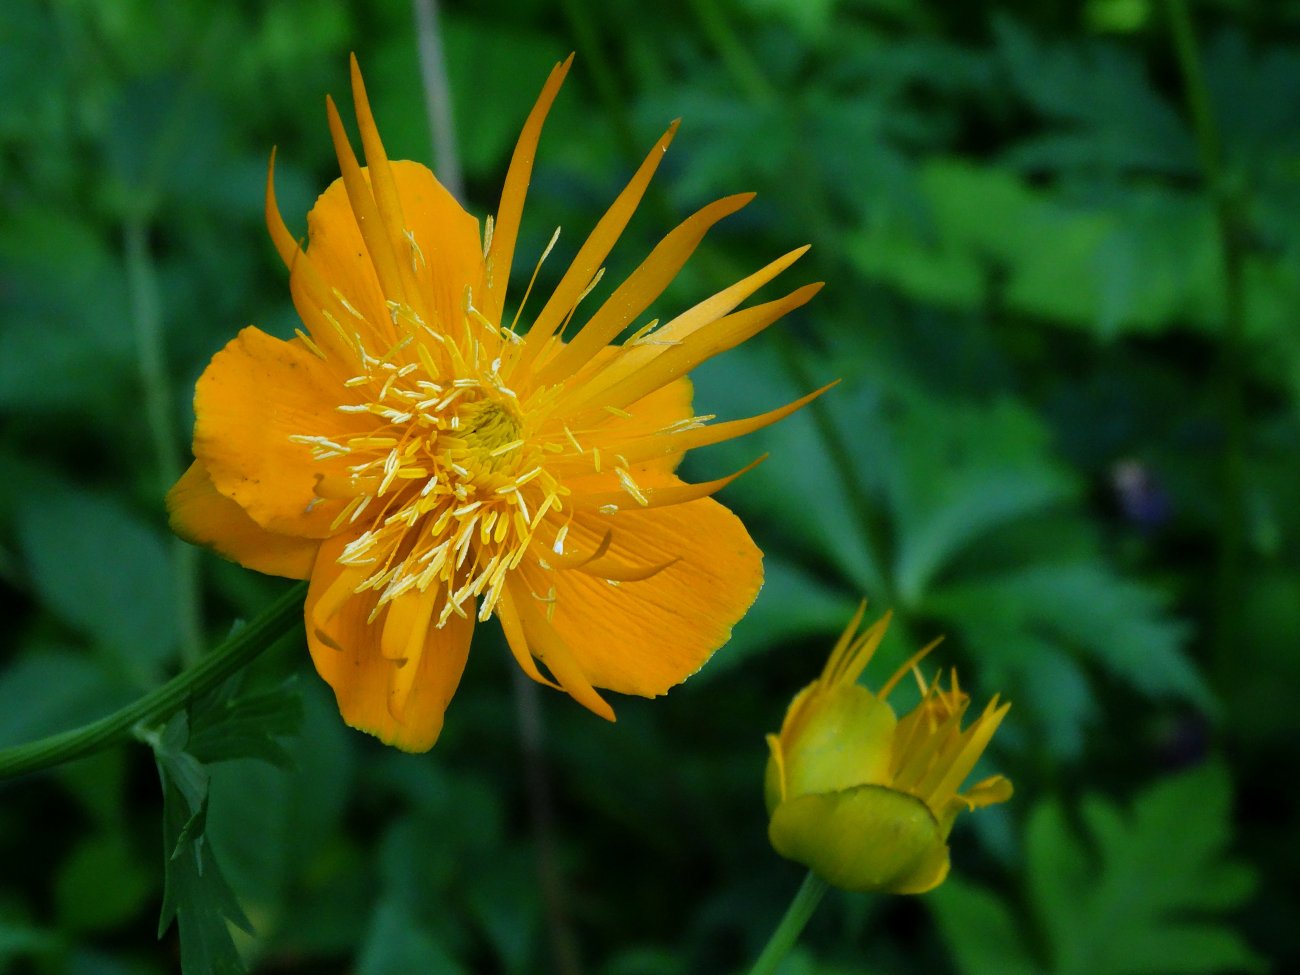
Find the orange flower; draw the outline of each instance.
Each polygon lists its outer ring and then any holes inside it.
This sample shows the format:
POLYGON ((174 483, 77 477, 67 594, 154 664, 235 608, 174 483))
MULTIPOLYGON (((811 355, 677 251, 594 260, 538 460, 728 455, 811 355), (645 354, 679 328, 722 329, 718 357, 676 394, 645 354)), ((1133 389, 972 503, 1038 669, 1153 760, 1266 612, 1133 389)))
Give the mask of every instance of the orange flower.
POLYGON ((306 329, 287 342, 249 326, 215 356, 196 385, 194 463, 168 495, 172 526, 179 534, 259 572, 311 580, 305 608, 309 649, 348 723, 412 752, 433 746, 464 666, 475 623, 496 615, 518 664, 534 679, 558 687, 611 721, 614 713, 594 688, 654 697, 693 674, 726 639, 762 586, 761 555, 739 520, 710 496, 739 475, 688 485, 672 474, 686 450, 736 437, 777 421, 825 390, 756 417, 712 424, 692 412, 688 369, 748 338, 811 298, 819 284, 737 312, 736 307, 805 252, 798 248, 660 326, 645 323, 620 345, 612 345, 665 289, 712 225, 748 203, 751 193, 710 203, 676 227, 582 325, 564 334, 634 210, 677 128, 671 125, 580 249, 524 335, 503 315, 517 232, 543 122, 572 61, 555 67, 524 127, 509 167, 498 212, 480 228, 424 166, 386 158, 354 58, 351 77, 365 163, 357 161, 332 100, 326 99, 330 126, 342 173, 308 213, 308 245, 300 249, 280 217, 269 175, 266 213, 271 236, 290 273, 290 290, 306 329))

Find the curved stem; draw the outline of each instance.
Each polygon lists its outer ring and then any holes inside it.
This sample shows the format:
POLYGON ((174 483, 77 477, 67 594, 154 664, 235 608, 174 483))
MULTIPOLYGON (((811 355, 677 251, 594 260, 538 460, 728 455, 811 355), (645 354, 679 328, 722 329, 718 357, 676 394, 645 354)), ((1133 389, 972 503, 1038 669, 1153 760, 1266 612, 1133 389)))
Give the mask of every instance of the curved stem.
POLYGON ((810 871, 805 878, 782 919, 748 975, 771 975, 797 941, 799 936, 829 887, 827 882, 810 871))
POLYGON ((1203 176, 1214 207, 1221 254, 1225 301, 1224 322, 1218 379, 1226 440, 1221 472, 1221 514, 1217 579, 1215 659, 1220 677, 1225 676, 1236 658, 1243 574, 1245 522, 1245 409, 1244 405, 1245 337, 1245 224, 1240 198, 1225 176, 1221 141, 1186 0, 1170 0, 1168 7, 1173 41, 1183 78, 1187 108, 1196 137, 1203 176))
POLYGON ((306 587, 304 583, 293 587, 266 610, 191 667, 149 694, 98 721, 27 744, 0 749, 0 779, 9 778, 72 760, 103 749, 128 738, 139 723, 156 724, 168 718, 195 697, 213 688, 253 660, 276 640, 301 622, 306 587))

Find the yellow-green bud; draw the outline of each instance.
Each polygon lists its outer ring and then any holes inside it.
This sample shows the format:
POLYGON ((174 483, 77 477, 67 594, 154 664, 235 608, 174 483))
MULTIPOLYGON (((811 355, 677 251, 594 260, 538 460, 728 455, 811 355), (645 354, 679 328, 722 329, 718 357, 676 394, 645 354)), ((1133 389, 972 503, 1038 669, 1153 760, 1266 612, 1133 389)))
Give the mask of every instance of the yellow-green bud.
POLYGON ((794 697, 779 734, 767 736, 770 755, 765 778, 770 840, 780 855, 804 864, 833 885, 847 890, 917 893, 932 889, 945 879, 949 866, 947 839, 957 812, 1009 799, 1012 784, 1000 775, 984 780, 963 793, 959 791, 1010 706, 994 699, 971 725, 963 730, 960 723, 969 703, 953 672, 948 690, 942 688, 938 677, 927 685, 916 666, 938 641, 913 656, 876 695, 856 682, 882 640, 890 619, 889 613, 856 637, 866 609, 864 603, 838 641, 821 676, 794 697), (915 671, 923 693, 919 705, 900 720, 885 699, 907 671, 915 671))

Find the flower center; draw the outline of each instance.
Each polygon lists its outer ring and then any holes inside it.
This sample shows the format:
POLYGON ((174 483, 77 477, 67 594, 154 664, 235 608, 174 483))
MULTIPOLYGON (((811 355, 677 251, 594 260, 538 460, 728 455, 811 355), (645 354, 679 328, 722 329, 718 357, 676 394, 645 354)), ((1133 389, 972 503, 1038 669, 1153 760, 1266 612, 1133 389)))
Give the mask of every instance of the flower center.
POLYGON ((511 405, 492 399, 483 399, 464 405, 457 414, 455 445, 452 453, 464 468, 470 471, 472 481, 474 473, 494 473, 515 465, 515 455, 523 444, 521 419, 511 405))

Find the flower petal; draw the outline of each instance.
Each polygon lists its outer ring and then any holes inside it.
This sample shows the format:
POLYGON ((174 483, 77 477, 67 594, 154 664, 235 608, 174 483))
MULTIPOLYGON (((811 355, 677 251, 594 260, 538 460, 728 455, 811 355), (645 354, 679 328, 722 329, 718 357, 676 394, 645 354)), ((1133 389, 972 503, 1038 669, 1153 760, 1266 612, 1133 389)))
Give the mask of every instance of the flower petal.
POLYGON ((342 717, 348 724, 402 750, 418 752, 430 749, 440 735, 446 708, 454 694, 466 662, 473 631, 473 618, 451 617, 442 628, 431 626, 418 601, 435 600, 437 593, 413 591, 394 600, 376 622, 368 621, 376 597, 373 592, 346 595, 341 600, 329 590, 341 579, 348 586, 347 570, 334 561, 349 538, 337 537, 322 543, 305 605, 308 645, 319 675, 333 688, 342 717), (387 638, 401 645, 404 656, 396 661, 384 655, 382 642, 387 638), (424 622, 422 640, 416 630, 422 618, 424 622))
MULTIPOLYGON (((624 446, 672 429, 685 429, 687 422, 693 418, 693 386, 688 377, 682 377, 646 395, 626 409, 607 413, 601 421, 575 433, 570 445, 577 443, 585 453, 554 463, 552 470, 575 473, 578 477, 596 473, 591 448, 597 448, 614 463, 624 446)), ((670 473, 676 469, 686 451, 677 450, 650 458, 644 464, 653 470, 670 473)), ((601 357, 609 359, 615 350, 605 350, 601 357)))
POLYGON ((212 483, 201 461, 195 461, 168 493, 166 503, 172 528, 179 536, 192 543, 210 547, 221 555, 255 571, 296 579, 306 579, 310 574, 319 544, 316 540, 273 533, 256 524, 238 504, 218 492, 212 483))
POLYGON ((924 803, 912 796, 883 787, 870 785, 836 792, 806 795, 779 803, 769 823, 769 840, 780 855, 805 865, 836 887, 852 891, 876 891, 901 894, 926 892, 941 883, 948 871, 950 858, 938 824, 924 803))
POLYGON ((568 536, 575 551, 595 551, 607 529, 614 533, 607 557, 635 567, 672 563, 646 580, 613 584, 580 571, 525 570, 534 591, 545 592, 553 583, 557 594, 551 623, 592 686, 653 698, 695 673, 730 636, 732 627, 750 606, 762 584, 762 555, 737 517, 711 498, 667 508, 624 510, 614 515, 578 513, 570 524, 568 536))
POLYGON ((284 534, 310 538, 324 538, 340 506, 339 500, 321 500, 314 490, 319 475, 346 477, 346 457, 315 461, 310 444, 292 442, 291 437, 364 431, 359 421, 335 410, 343 390, 325 362, 313 354, 298 340, 285 342, 249 326, 214 357, 196 385, 194 451, 218 491, 244 509, 259 526, 284 534))
POLYGON ((422 291, 431 298, 433 313, 440 319, 442 328, 452 333, 462 323, 467 287, 477 304, 485 293, 485 268, 478 220, 465 211, 428 168, 414 162, 396 161, 391 164, 402 206, 414 244, 413 259, 422 291))
POLYGON ((831 792, 865 784, 884 785, 890 782, 892 749, 897 720, 891 708, 864 687, 854 684, 839 684, 828 688, 816 685, 798 709, 792 707, 779 737, 786 772, 785 797, 796 798, 806 794, 831 792))
MULTIPOLYGON (((563 690, 589 710, 611 722, 615 720, 615 714, 610 706, 594 689, 584 669, 575 658, 574 653, 534 605, 536 601, 526 587, 513 582, 509 588, 507 612, 517 614, 529 654, 542 661, 563 690)), ((528 667, 523 668, 532 676, 528 667)))
POLYGON ((513 371, 506 376, 508 380, 517 375, 523 375, 543 350, 551 347, 551 339, 579 302, 630 220, 679 126, 675 120, 652 149, 627 185, 599 221, 579 250, 530 328, 513 364, 513 371))
POLYGON ((504 183, 486 263, 491 270, 488 279, 488 288, 483 310, 488 319, 501 325, 505 299, 523 207, 544 122, 554 100, 575 57, 571 53, 566 60, 554 67, 524 125, 512 156, 504 183))
POLYGON ((725 217, 739 210, 754 198, 754 193, 744 193, 721 199, 701 209, 681 223, 662 240, 636 270, 620 285, 570 341, 540 369, 536 380, 539 385, 548 385, 570 376, 605 348, 668 287, 712 226, 725 217))

